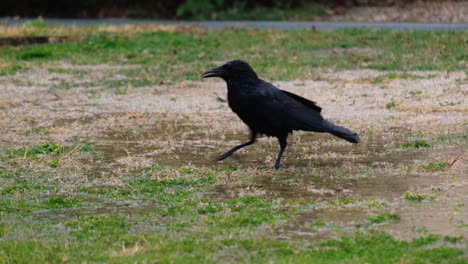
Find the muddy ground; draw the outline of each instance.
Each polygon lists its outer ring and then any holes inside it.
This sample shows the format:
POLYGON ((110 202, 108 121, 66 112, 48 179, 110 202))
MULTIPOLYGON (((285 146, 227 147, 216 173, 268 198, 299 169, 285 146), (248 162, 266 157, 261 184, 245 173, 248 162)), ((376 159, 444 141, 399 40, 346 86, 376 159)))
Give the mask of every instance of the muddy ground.
MULTIPOLYGON (((22 157, 15 158, 15 163, 2 163, 3 169, 11 169, 19 165, 38 171, 54 171, 61 183, 61 192, 72 195, 77 187, 116 186, 123 184, 123 175, 140 171, 145 167, 157 164, 166 168, 188 167, 207 168, 223 165, 239 166, 239 170, 219 174, 212 193, 206 194, 206 198, 215 200, 224 198, 249 195, 265 197, 308 200, 317 202, 317 210, 305 212, 275 231, 282 237, 325 238, 359 229, 359 224, 381 205, 389 212, 401 215, 399 221, 386 221, 376 226, 398 238, 407 239, 430 233, 468 238, 468 186, 466 154, 468 84, 466 72, 413 72, 390 74, 381 71, 365 70, 334 71, 324 70, 317 72, 315 80, 299 80, 273 83, 279 87, 316 101, 323 109, 324 117, 357 132, 363 141, 359 144, 353 145, 330 135, 298 132, 289 137, 289 144, 280 171, 271 170, 279 148, 275 139, 261 138, 257 144, 247 147, 221 163, 215 163, 214 158, 233 146, 247 140, 248 130, 223 101, 226 93, 225 83, 220 80, 186 81, 143 87, 90 87, 84 84, 105 79, 119 79, 118 69, 138 66, 43 64, 13 75, 0 77, 0 149, 12 149, 48 143, 66 144, 74 137, 91 141, 96 155, 67 155, 61 158, 59 166, 50 166, 22 157), (323 218, 342 227, 338 231, 332 228, 314 229, 305 228, 304 223, 323 218), (418 140, 430 143, 429 147, 404 148, 402 144, 418 140), (50 66, 71 69, 73 73, 49 73, 50 66), (441 169, 427 166, 431 162, 447 163, 441 169), (60 85, 66 82, 74 82, 72 87, 60 85)), ((131 206, 114 204, 88 210, 98 213, 129 213, 154 209, 155 205, 150 202, 131 206)), ((74 217, 76 209, 60 210, 33 211, 34 216, 54 219, 74 217)))

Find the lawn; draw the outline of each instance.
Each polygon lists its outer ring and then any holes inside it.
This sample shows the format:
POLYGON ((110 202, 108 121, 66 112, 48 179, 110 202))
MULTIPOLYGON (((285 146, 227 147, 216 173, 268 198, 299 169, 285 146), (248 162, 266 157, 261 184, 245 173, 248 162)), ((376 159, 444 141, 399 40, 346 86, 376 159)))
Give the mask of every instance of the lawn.
POLYGON ((0 37, 50 36, 61 41, 37 45, 6 46, 0 48, 0 247, 0 263, 84 262, 153 263, 467 263, 468 214, 466 150, 468 146, 466 93, 468 80, 466 69, 468 32, 397 31, 364 29, 349 29, 326 32, 302 29, 297 30, 237 29, 210 30, 194 27, 138 26, 62 27, 39 24, 0 28, 0 37), (277 140, 264 138, 222 162, 216 163, 213 158, 248 138, 248 130, 231 111, 224 100, 226 89, 222 80, 201 80, 199 76, 205 70, 233 59, 247 60, 261 77, 284 89, 314 100, 322 107, 325 118, 358 132, 363 142, 354 146, 330 135, 299 132, 290 137, 282 168, 275 170, 271 167, 278 151, 277 140))

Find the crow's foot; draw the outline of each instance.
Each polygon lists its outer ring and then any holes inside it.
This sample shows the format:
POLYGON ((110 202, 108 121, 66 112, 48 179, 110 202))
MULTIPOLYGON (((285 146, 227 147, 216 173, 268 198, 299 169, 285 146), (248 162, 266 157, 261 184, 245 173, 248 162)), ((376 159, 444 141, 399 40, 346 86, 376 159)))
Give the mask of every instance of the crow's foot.
POLYGON ((221 155, 216 158, 216 161, 221 161, 225 159, 233 154, 232 152, 227 152, 221 155))

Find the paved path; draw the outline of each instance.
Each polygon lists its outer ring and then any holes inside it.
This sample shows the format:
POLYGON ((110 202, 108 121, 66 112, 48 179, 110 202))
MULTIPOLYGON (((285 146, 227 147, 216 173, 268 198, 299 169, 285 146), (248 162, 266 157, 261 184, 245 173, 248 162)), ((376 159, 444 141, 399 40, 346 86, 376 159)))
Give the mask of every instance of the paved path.
MULTIPOLYGON (((46 18, 44 22, 49 23, 67 25, 76 25, 80 26, 85 25, 112 24, 110 25, 135 24, 151 24, 174 25, 189 25, 210 28, 235 27, 250 28, 274 28, 281 29, 304 28, 314 28, 322 30, 331 30, 339 28, 361 27, 380 28, 386 28, 398 30, 414 30, 418 29, 431 30, 468 30, 468 23, 456 24, 422 23, 368 22, 315 22, 311 21, 305 22, 275 21, 202 21, 198 22, 190 21, 176 21, 158 20, 136 19, 62 19, 46 18)), ((0 18, 0 25, 14 25, 23 23, 35 19, 18 19, 0 18)))

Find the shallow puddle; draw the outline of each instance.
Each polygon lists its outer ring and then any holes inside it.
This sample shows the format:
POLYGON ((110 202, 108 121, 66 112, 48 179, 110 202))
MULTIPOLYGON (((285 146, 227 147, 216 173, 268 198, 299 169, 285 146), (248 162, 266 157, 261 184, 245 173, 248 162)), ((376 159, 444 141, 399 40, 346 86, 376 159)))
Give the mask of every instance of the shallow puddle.
MULTIPOLYGON (((279 148, 275 138, 266 139, 261 137, 258 143, 240 150, 226 160, 220 163, 214 163, 214 158, 232 147, 245 141, 246 135, 240 135, 229 131, 222 135, 213 135, 207 132, 208 128, 195 126, 187 123, 177 122, 158 122, 158 124, 149 126, 109 128, 93 139, 96 141, 95 150, 103 154, 100 160, 107 165, 120 158, 128 156, 135 156, 151 158, 155 163, 165 166, 189 166, 241 165, 246 166, 267 167, 273 164, 265 164, 266 158, 275 159, 279 148)), ((340 166, 345 162, 354 162, 360 164, 372 166, 381 163, 399 163, 414 159, 420 153, 404 152, 387 143, 382 135, 371 137, 359 144, 353 144, 343 143, 329 135, 313 133, 303 133, 298 135, 292 135, 289 139, 290 143, 285 154, 283 162, 283 168, 316 166, 321 167, 340 166)))

